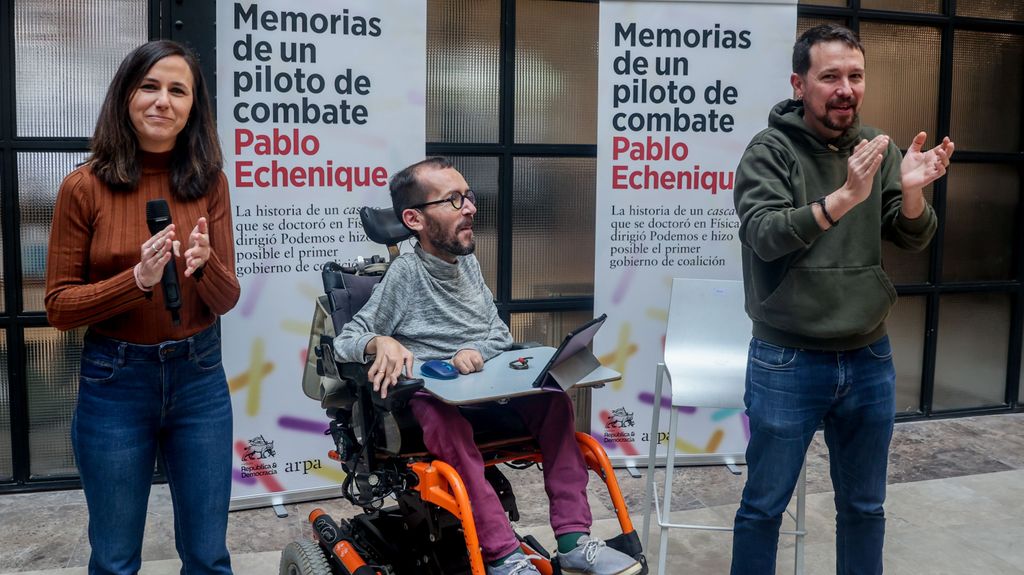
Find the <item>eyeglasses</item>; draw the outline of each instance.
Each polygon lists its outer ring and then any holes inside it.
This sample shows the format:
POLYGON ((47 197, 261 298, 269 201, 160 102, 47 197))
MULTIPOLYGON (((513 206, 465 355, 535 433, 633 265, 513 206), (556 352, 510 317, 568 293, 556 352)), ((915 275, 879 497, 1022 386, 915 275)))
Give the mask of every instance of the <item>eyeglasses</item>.
POLYGON ((476 201, 476 197, 475 192, 471 190, 467 190, 464 194, 459 192, 454 192, 447 198, 423 203, 411 206, 406 209, 420 209, 431 205, 444 203, 447 202, 456 210, 461 210, 466 200, 475 205, 476 201))

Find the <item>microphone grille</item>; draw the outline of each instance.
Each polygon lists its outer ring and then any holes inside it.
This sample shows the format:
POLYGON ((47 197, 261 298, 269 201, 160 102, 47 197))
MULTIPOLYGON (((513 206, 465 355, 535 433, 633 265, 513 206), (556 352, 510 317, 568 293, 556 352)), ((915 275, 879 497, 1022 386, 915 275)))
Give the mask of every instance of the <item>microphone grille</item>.
POLYGON ((146 216, 147 220, 154 220, 168 218, 170 215, 169 206, 165 199, 155 199, 147 202, 146 207, 146 216))

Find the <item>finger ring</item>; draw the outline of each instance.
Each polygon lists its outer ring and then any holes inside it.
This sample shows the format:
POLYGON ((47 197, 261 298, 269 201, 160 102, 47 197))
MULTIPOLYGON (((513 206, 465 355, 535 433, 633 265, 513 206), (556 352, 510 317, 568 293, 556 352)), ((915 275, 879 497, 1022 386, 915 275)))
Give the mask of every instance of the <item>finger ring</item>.
POLYGON ((151 246, 152 249, 154 254, 159 254, 161 250, 154 244, 155 245, 151 246))

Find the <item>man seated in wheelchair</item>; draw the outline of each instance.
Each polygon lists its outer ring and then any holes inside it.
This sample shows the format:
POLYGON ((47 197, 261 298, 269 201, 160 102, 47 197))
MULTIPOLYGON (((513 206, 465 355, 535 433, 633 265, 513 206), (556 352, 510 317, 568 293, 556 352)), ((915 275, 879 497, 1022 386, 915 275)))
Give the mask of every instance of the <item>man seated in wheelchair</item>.
MULTIPOLYGON (((333 341, 338 361, 372 363, 368 373, 375 391, 385 396, 402 374, 414 378, 414 361, 447 360, 463 374, 482 370, 485 361, 512 347, 510 331, 499 316, 476 259, 473 227, 476 197, 461 174, 444 158, 428 158, 395 174, 389 183, 395 214, 419 239, 414 250, 395 259, 363 308, 333 341)), ((642 571, 641 563, 589 536, 592 519, 586 493, 588 470, 575 438, 572 403, 561 390, 510 399, 506 405, 494 405, 494 409, 514 409, 539 444, 542 457, 544 481, 550 502, 550 521, 558 542, 558 559, 563 573, 630 575, 642 571)), ((421 391, 408 403, 423 432, 423 442, 432 455, 454 467, 466 485, 488 574, 538 573, 524 555, 496 493, 484 476, 484 462, 473 438, 473 429, 457 408, 421 391)))

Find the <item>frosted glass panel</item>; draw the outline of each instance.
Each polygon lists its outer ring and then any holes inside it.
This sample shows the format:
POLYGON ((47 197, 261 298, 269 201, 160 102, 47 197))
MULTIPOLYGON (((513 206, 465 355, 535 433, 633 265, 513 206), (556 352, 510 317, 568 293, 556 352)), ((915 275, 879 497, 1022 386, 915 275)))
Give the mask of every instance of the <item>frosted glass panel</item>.
POLYGON ((557 347, 568 332, 593 319, 594 315, 589 311, 568 311, 564 312, 546 312, 512 313, 510 319, 510 330, 515 341, 520 342, 534 342, 548 346, 557 347))
POLYGON ((900 149, 906 149, 919 131, 926 131, 934 142, 939 95, 939 76, 941 45, 940 29, 930 27, 862 22, 860 34, 865 49, 867 87, 861 112, 864 123, 881 129, 892 137, 900 149), (914 58, 907 59, 907 53, 914 53, 914 58))
POLYGON ((1020 21, 1024 19, 1024 4, 1019 0, 959 0, 956 4, 956 15, 961 16, 967 16, 1020 21))
POLYGON ((454 156, 449 158, 461 173, 477 197, 477 211, 474 221, 474 237, 476 245, 475 254, 479 261, 485 282, 493 294, 497 294, 498 242, 497 222, 498 190, 498 158, 494 157, 454 156))
POLYGON ((958 150, 974 151, 1021 152, 1020 138, 1022 89, 1024 82, 1024 36, 959 30, 954 37, 953 78, 951 128, 958 150))
MULTIPOLYGON (((796 32, 796 36, 794 37, 794 41, 800 37, 805 31, 817 25, 830 23, 834 24, 845 25, 845 20, 841 19, 834 19, 819 17, 798 17, 796 32)), ((845 6, 845 2, 841 2, 839 5, 845 6)))
POLYGON ((44 311, 46 257, 55 201, 61 183, 64 177, 86 158, 85 153, 18 153, 17 157, 19 186, 20 229, 22 268, 23 307, 25 311, 44 311))
POLYGON ((599 3, 555 2, 548 0, 520 0, 516 5, 516 24, 515 141, 521 143, 569 144, 596 144, 598 19, 599 3))
POLYGON ((541 158, 521 157, 515 159, 512 222, 513 243, 512 292, 514 299, 540 299, 571 296, 588 296, 593 295, 595 207, 595 158, 541 158))
POLYGON ((945 281, 986 281, 1011 279, 1013 271, 1014 245, 1020 232, 1016 225, 1016 214, 1020 204, 1020 177, 1016 168, 1010 165, 954 163, 949 175, 942 274, 945 281))
POLYGON ((26 351, 26 384, 28 392, 30 425, 29 430, 30 466, 32 478, 64 476, 77 474, 70 441, 71 420, 77 399, 79 363, 85 328, 62 333, 52 328, 25 328, 26 351))
POLYGON ((847 6, 847 0, 799 0, 799 4, 803 5, 820 6, 838 6, 843 7, 847 6))
POLYGON ((11 413, 8 372, 8 347, 6 335, 6 330, 0 330, 0 481, 13 479, 13 467, 11 433, 11 413))
POLYGON ((14 2, 14 28, 17 135, 21 137, 89 137, 93 133, 98 112, 110 81, 123 58, 133 49, 147 40, 148 16, 148 3, 137 0, 81 0, 58 2, 42 0, 14 2))
POLYGON ((427 67, 426 138, 431 142, 478 143, 496 143, 499 137, 500 27, 500 0, 494 0, 431 0, 428 4, 427 43, 427 67))
POLYGON ((861 0, 861 8, 866 9, 895 11, 941 13, 941 0, 861 0))
MULTIPOLYGON (((895 284, 925 283, 929 280, 930 260, 930 245, 919 252, 910 251, 900 248, 888 241, 882 241, 882 261, 885 272, 895 284)), ((929 185, 924 190, 924 195, 927 202, 932 205, 934 199, 933 186, 929 185)), ((933 237, 932 243, 937 240, 933 237)))
POLYGON ((919 411, 921 387, 927 299, 922 296, 901 296, 892 310, 886 322, 892 348, 897 377, 896 386, 896 413, 914 413, 919 411))
POLYGON ((939 312, 938 344, 935 372, 934 410, 943 410, 1002 405, 1005 399, 1005 392, 1010 314, 1010 295, 997 294, 957 294, 942 297, 939 312))

